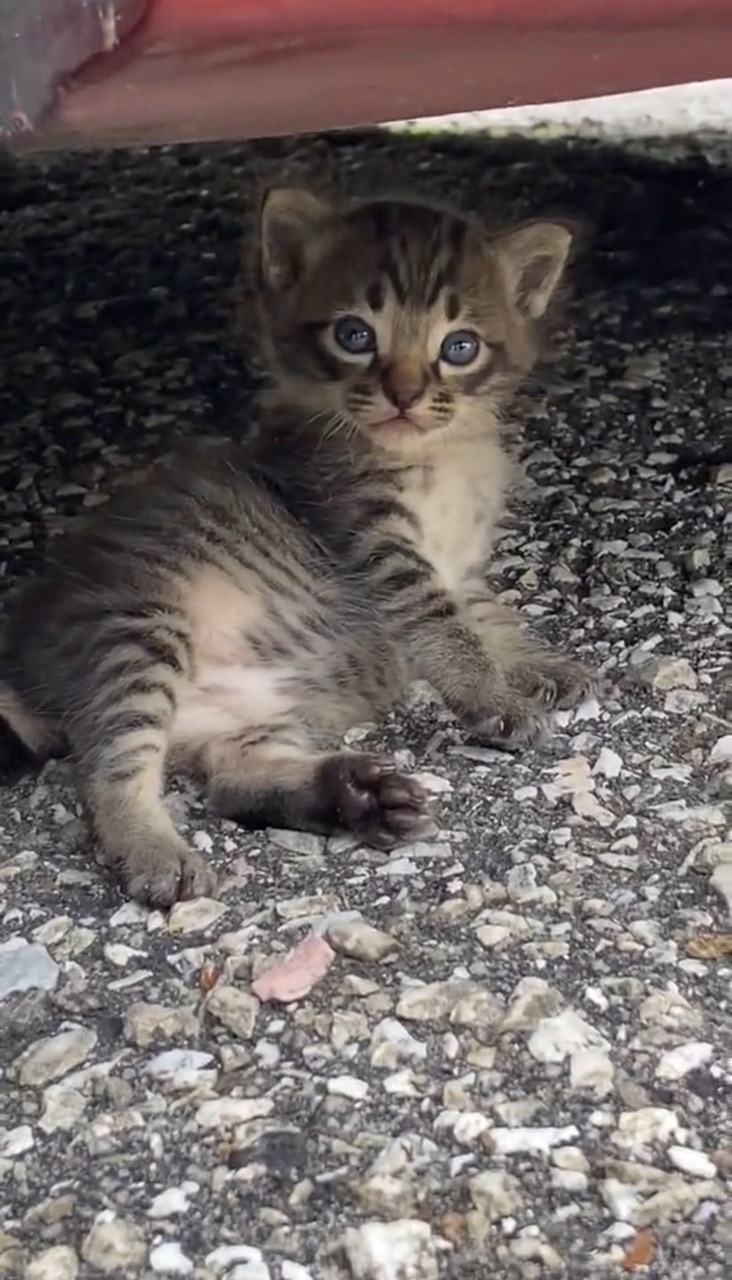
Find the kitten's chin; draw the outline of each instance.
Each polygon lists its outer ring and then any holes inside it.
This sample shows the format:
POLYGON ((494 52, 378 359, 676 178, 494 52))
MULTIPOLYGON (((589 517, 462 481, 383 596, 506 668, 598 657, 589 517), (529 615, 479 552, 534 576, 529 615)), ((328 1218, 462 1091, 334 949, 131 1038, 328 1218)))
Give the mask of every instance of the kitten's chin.
POLYGON ((449 426, 449 421, 435 419, 423 414, 394 412, 379 418, 364 420, 360 425, 373 439, 385 444, 392 440, 403 439, 410 436, 420 437, 439 430, 443 430, 449 426))

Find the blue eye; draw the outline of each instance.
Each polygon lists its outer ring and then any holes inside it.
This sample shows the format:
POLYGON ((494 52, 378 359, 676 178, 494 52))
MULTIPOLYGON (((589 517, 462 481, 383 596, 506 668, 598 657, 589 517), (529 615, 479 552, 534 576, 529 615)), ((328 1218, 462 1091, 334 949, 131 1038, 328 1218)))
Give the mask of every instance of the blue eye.
POLYGON ((373 353, 376 349, 376 336, 371 326, 357 316, 350 316, 341 317, 336 323, 333 331, 336 342, 346 353, 359 355, 373 353))
POLYGON ((440 358, 443 362, 455 366, 466 366, 474 362, 480 351, 481 341, 477 334, 469 330, 457 330, 447 335, 441 344, 440 353, 440 358))

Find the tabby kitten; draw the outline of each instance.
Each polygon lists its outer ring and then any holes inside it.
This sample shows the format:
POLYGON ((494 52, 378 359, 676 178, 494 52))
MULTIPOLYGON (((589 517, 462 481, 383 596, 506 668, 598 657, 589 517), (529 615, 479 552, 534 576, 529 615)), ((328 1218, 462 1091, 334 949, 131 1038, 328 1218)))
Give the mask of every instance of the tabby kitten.
POLYGON ((131 896, 159 907, 213 890, 211 871, 176 831, 162 798, 166 766, 181 766, 203 779, 215 811, 251 826, 277 825, 323 832, 344 828, 383 848, 422 830, 429 816, 424 792, 387 757, 342 751, 337 742, 348 726, 384 711, 416 676, 429 680, 473 738, 514 748, 538 739, 552 707, 575 704, 588 690, 586 672, 574 661, 537 645, 490 597, 482 577, 509 475, 498 413, 509 392, 535 360, 538 327, 563 273, 572 235, 563 225, 536 220, 495 236, 456 213, 419 203, 380 199, 337 208, 302 190, 276 189, 262 203, 256 267, 258 312, 272 384, 263 402, 263 426, 253 443, 203 447, 156 464, 145 482, 118 492, 84 529, 53 542, 42 577, 25 588, 9 613, 0 650, 0 722, 6 757, 21 750, 37 761, 69 750, 103 859, 118 869, 131 896))

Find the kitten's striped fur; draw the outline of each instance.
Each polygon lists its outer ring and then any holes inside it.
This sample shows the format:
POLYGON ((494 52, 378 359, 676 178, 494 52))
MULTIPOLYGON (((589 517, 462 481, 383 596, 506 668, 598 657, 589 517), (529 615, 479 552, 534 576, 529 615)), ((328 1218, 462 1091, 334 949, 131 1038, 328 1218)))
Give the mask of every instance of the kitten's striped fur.
POLYGON ((0 709, 5 746, 39 759, 70 749, 91 821, 104 858, 118 868, 131 895, 159 905, 212 890, 210 871, 177 833, 163 802, 164 770, 177 764, 201 776, 217 811, 245 822, 329 831, 343 826, 383 847, 419 831, 426 819, 425 796, 389 759, 341 751, 336 745, 344 729, 389 707, 414 676, 429 679, 471 735, 515 747, 538 737, 551 706, 574 703, 586 690, 586 675, 576 663, 539 647, 490 600, 482 578, 509 473, 498 414, 507 394, 535 359, 536 330, 562 273, 571 237, 559 224, 536 222, 495 237, 453 212, 414 202, 374 201, 338 209, 301 190, 277 189, 263 202, 257 264, 260 327, 272 377, 258 438, 248 445, 203 446, 157 464, 145 482, 118 492, 83 531, 54 541, 42 576, 23 590, 7 618, 0 654, 0 709), (375 351, 344 351, 336 324, 346 316, 349 342, 372 341, 375 351))

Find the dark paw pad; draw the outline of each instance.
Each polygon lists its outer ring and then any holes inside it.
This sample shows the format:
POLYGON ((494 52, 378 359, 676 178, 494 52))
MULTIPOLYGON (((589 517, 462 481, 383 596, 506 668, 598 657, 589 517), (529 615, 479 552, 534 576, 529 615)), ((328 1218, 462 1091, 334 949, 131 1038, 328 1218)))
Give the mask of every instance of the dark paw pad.
POLYGON ((413 839, 425 830, 430 820, 427 795, 416 781, 399 772, 395 762, 387 756, 344 753, 330 758, 323 767, 322 780, 331 800, 338 825, 356 833, 366 842, 376 847, 389 848, 400 841, 413 839))

